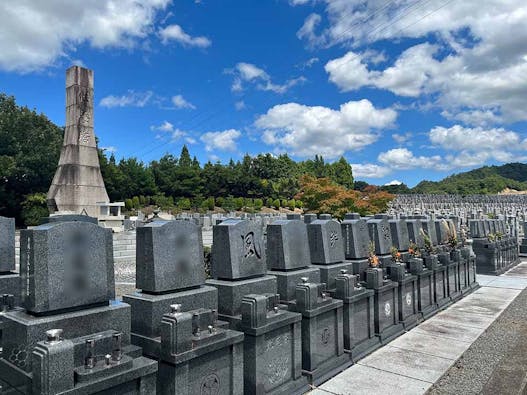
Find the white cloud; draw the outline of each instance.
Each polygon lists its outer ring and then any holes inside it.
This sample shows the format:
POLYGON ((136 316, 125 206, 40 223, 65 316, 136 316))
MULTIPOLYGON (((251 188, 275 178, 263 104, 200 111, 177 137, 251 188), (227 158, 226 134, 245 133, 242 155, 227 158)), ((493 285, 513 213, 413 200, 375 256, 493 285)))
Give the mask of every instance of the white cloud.
POLYGON ((136 92, 132 90, 128 90, 127 94, 119 96, 111 95, 105 97, 100 101, 99 105, 105 107, 109 108, 118 107, 144 107, 150 102, 154 95, 152 91, 140 92, 136 92))
POLYGON ((296 36, 300 39, 304 39, 308 42, 311 47, 322 45, 326 41, 324 36, 319 36, 315 31, 320 24, 322 19, 320 15, 315 13, 311 13, 306 19, 302 27, 298 31, 296 36))
POLYGON ((95 48, 132 48, 151 33, 158 13, 166 8, 170 0, 113 0, 105 1, 93 0, 64 2, 63 0, 19 0, 0 2, 0 70, 27 72, 40 69, 54 64, 59 60, 68 56, 79 46, 86 43, 95 48))
POLYGON ((367 178, 381 178, 391 173, 391 169, 390 168, 374 164, 351 164, 354 177, 367 178))
POLYGON ((520 136, 515 132, 506 130, 502 128, 485 129, 480 127, 472 128, 467 128, 459 125, 455 125, 449 128, 441 127, 434 127, 429 133, 431 142, 440 146, 445 149, 458 151, 467 150, 481 151, 488 150, 497 150, 501 149, 512 150, 520 149, 522 144, 520 136))
POLYGON ((191 103, 186 100, 182 95, 179 94, 172 97, 171 100, 174 106, 179 109, 196 109, 196 107, 191 103))
POLYGON ((246 108, 246 105, 244 101, 242 99, 241 101, 237 101, 235 104, 235 109, 238 111, 240 111, 246 108))
POLYGON ((187 34, 179 25, 175 24, 167 26, 159 31, 159 35, 163 44, 167 44, 172 41, 177 42, 185 46, 193 47, 206 48, 210 46, 211 42, 208 38, 203 36, 193 37, 187 34))
POLYGON ((390 127, 396 119, 397 113, 391 109, 376 109, 369 100, 351 101, 341 105, 338 110, 320 106, 307 106, 296 103, 290 103, 274 106, 265 114, 260 116, 254 124, 263 131, 262 139, 266 144, 275 146, 276 150, 289 152, 298 156, 307 157, 320 154, 328 158, 334 158, 342 155, 349 150, 356 150, 373 143, 378 139, 378 134, 375 130, 390 127))
POLYGON ((398 143, 401 144, 405 143, 411 139, 412 137, 412 133, 408 132, 403 134, 396 133, 392 134, 392 138, 398 143))
POLYGON ((396 186, 404 184, 401 181, 397 180, 393 180, 389 182, 383 185, 387 186, 396 186))
POLYGON ((409 150, 405 148, 396 148, 380 153, 378 157, 379 162, 383 163, 393 169, 402 170, 417 168, 444 170, 446 169, 442 161, 442 159, 439 155, 429 156, 416 156, 409 150))
POLYGON ((220 150, 225 151, 234 151, 237 149, 237 145, 236 140, 241 137, 241 132, 235 129, 228 129, 228 130, 204 133, 199 139, 205 144, 206 151, 220 150))
POLYGON ((173 142, 182 139, 189 144, 195 144, 196 140, 192 137, 191 137, 189 132, 181 130, 182 129, 175 128, 173 124, 165 120, 162 124, 158 125, 154 125, 150 126, 150 130, 160 132, 162 132, 155 137, 161 139, 166 139, 165 136, 169 136, 170 141, 173 142))
POLYGON ((253 64, 244 62, 240 62, 232 69, 226 70, 227 73, 235 75, 231 87, 232 92, 241 92, 244 88, 244 83, 253 83, 258 90, 267 91, 272 91, 276 93, 282 94, 294 86, 306 81, 306 79, 302 76, 288 80, 282 84, 273 83, 269 74, 264 70, 253 64))

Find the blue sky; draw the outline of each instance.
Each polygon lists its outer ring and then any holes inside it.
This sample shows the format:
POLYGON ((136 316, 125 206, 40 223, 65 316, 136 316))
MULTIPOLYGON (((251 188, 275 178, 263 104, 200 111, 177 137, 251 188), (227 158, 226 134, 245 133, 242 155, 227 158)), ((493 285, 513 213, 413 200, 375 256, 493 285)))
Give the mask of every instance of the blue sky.
POLYGON ((298 160, 321 154, 330 161, 344 155, 354 166, 355 178, 378 184, 399 180, 412 186, 424 179, 437 180, 453 173, 484 165, 527 160, 527 4, 518 0, 371 0, 366 3, 358 0, 131 0, 107 1, 21 0, 0 4, 0 91, 16 96, 18 103, 47 114, 57 125, 64 125, 64 70, 72 64, 81 64, 95 70, 95 131, 101 145, 119 157, 135 156, 147 163, 167 153, 178 154, 185 142, 200 161, 238 159, 246 153, 286 153, 298 160))

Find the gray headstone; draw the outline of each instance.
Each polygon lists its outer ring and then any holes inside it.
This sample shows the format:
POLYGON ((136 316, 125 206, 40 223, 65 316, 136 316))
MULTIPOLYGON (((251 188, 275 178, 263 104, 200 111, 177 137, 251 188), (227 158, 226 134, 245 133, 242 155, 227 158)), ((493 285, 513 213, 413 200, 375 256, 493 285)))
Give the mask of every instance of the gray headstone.
POLYGON ((329 264, 338 263, 344 261, 344 249, 342 231, 339 222, 331 219, 318 219, 307 224, 308 237, 311 259, 312 264, 329 264))
POLYGON ((392 240, 393 245, 400 251, 407 251, 409 247, 409 240, 408 229, 404 220, 392 219, 388 221, 389 223, 392 240))
POLYGON ((380 215, 376 215, 375 217, 367 221, 370 237, 370 239, 374 242, 375 246, 375 253, 379 255, 383 255, 390 254, 392 245, 392 241, 390 227, 386 216, 380 215))
POLYGON ((12 218, 0 217, 0 272, 6 272, 10 271, 15 270, 15 220, 12 218))
POLYGON ((361 218, 359 214, 347 214, 341 224, 341 227, 344 240, 345 258, 348 259, 356 259, 367 258, 369 254, 369 244, 370 242, 367 224, 365 220, 361 218))
POLYGON ((267 226, 267 239, 266 252, 268 267, 274 270, 288 270, 308 267, 307 266, 311 263, 306 224, 302 221, 298 220, 278 220, 267 226))
POLYGON ((189 221, 156 221, 137 229, 136 266, 136 286, 144 292, 157 293, 168 291, 173 291, 202 285, 205 280, 205 275, 202 234, 198 226, 189 221))
POLYGON ((227 219, 220 224, 213 227, 213 244, 211 253, 212 267, 212 277, 219 279, 240 279, 262 275, 266 273, 267 268, 261 227, 255 221, 234 219, 227 219))
POLYGON ((20 270, 21 274, 23 306, 31 313, 44 313, 57 310, 70 309, 94 304, 107 302, 115 297, 112 233, 110 229, 105 229, 88 222, 57 222, 38 226, 34 228, 21 231, 21 259, 20 270))

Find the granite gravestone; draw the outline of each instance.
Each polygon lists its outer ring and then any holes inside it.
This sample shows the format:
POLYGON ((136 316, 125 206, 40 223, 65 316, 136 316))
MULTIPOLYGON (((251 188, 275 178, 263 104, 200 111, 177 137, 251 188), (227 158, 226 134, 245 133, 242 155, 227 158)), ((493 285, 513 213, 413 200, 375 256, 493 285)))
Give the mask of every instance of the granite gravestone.
POLYGON ((23 307, 29 312, 35 314, 67 310, 86 305, 108 304, 108 300, 115 298, 112 235, 110 229, 105 229, 88 222, 59 222, 39 226, 31 229, 21 231, 21 270, 23 307))
POLYGON ((360 276, 360 280, 365 281, 365 271, 369 265, 368 256, 369 258, 369 246, 370 242, 367 222, 356 213, 350 213, 345 215, 344 219, 341 224, 342 232, 344 240, 345 259, 350 261, 352 265, 352 273, 360 276))
MULTIPOLYGON (((193 310, 200 308, 217 309, 218 301, 218 291, 213 287, 205 285, 205 271, 200 228, 191 222, 182 220, 172 221, 159 220, 150 223, 137 229, 136 260, 136 278, 137 286, 142 291, 122 296, 124 301, 132 307, 132 341, 138 344, 144 339, 158 338, 163 315, 170 311, 170 306, 176 304, 182 305, 184 311, 193 310)), ((147 353, 151 352, 153 357, 158 357, 158 353, 153 351, 150 347, 145 345, 143 350, 147 353)))
POLYGON ((342 234, 342 230, 339 222, 331 218, 330 214, 320 214, 319 219, 315 219, 307 224, 308 238, 310 251, 311 261, 314 266, 320 269, 320 278, 321 282, 325 283, 329 293, 333 293, 335 289, 335 277, 343 270, 352 271, 352 266, 351 262, 345 260, 344 253, 344 242, 342 234))
POLYGON ((160 293, 203 285, 206 277, 203 268, 203 250, 202 235, 197 226, 188 221, 156 221, 137 229, 136 256, 136 286, 143 291, 153 293, 160 293))
POLYGON ((205 285, 205 271, 201 230, 195 223, 184 220, 168 221, 158 220, 138 229, 136 251, 137 285, 142 291, 122 298, 132 306, 132 342, 142 348, 145 355, 159 361, 159 373, 157 379, 158 392, 164 394, 184 393, 191 394, 206 390, 213 385, 219 393, 241 394, 243 390, 242 378, 243 370, 243 334, 223 328, 228 324, 217 321, 217 289, 205 285))
POLYGON ((282 303, 290 305, 294 303, 296 295, 295 292, 296 286, 302 277, 306 277, 313 282, 320 282, 320 272, 318 268, 311 266, 310 253, 308 242, 307 229, 303 221, 296 219, 288 219, 284 220, 277 220, 267 226, 267 242, 266 247, 267 265, 270 269, 267 274, 276 276, 278 291, 282 303))
POLYGON ((239 330, 241 322, 241 304, 243 297, 248 294, 277 294, 277 282, 276 277, 266 274, 267 265, 263 248, 262 228, 250 220, 229 219, 213 227, 213 244, 211 252, 212 275, 214 278, 206 281, 207 284, 217 288, 219 299, 218 309, 220 318, 230 323, 231 329, 239 330))
POLYGON ((392 258, 391 255, 392 241, 390 228, 387 215, 378 214, 367 221, 370 238, 374 244, 375 250, 375 254, 378 256, 381 266, 385 267, 390 263, 392 258))
POLYGON ((141 349, 130 344, 130 306, 117 301, 110 301, 114 294, 113 261, 111 231, 88 222, 56 222, 21 231, 21 271, 25 310, 14 310, 4 314, 5 324, 3 344, 4 348, 0 364, 0 379, 6 381, 22 393, 90 393, 109 391, 114 393, 145 394, 155 393, 157 362, 140 356, 141 349), (109 357, 100 358, 101 354, 109 357))

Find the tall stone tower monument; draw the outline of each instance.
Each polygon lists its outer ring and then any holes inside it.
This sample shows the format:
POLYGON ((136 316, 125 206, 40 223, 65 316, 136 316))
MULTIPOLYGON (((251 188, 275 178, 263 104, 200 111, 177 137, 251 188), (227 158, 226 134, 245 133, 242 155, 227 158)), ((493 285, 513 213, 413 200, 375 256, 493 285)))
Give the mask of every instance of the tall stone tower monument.
POLYGON ((85 211, 88 215, 98 217, 98 208, 97 203, 109 203, 109 199, 100 170, 98 155, 93 127, 93 71, 79 66, 72 66, 66 72, 66 125, 64 139, 58 166, 51 185, 47 195, 48 206, 51 213, 60 212, 71 212, 79 214, 85 211))

